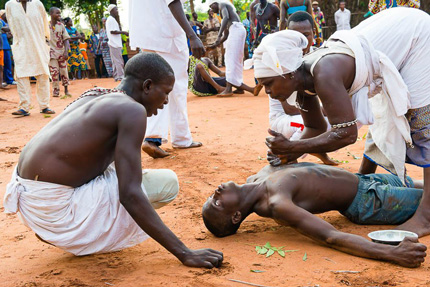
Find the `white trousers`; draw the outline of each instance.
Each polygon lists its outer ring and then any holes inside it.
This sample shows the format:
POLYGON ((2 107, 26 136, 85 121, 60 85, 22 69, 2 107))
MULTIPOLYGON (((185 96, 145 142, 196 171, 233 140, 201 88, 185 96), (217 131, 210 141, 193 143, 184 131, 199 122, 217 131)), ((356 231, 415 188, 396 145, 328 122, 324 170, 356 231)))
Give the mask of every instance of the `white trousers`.
MULTIPOLYGON (((35 77, 37 81, 36 87, 37 91, 36 92, 37 98, 39 105, 40 110, 47 108, 49 108, 50 94, 49 75, 39 75, 35 77)), ((22 78, 17 78, 17 90, 20 98, 19 109, 22 109, 29 113, 31 105, 31 92, 30 77, 24 77, 22 78)))
POLYGON ((113 74, 114 81, 115 80, 122 80, 124 76, 124 61, 122 55, 122 47, 119 48, 113 47, 109 45, 109 50, 112 62, 113 74))
POLYGON ((175 51, 168 53, 160 52, 156 51, 156 53, 163 57, 171 66, 175 75, 175 82, 174 87, 169 96, 169 102, 162 110, 158 110, 158 114, 149 118, 148 119, 146 134, 146 138, 162 138, 165 143, 168 137, 169 125, 170 125, 171 140, 173 145, 182 147, 186 147, 192 145, 192 138, 188 122, 187 105, 188 76, 187 71, 189 55, 187 48, 183 51, 178 51, 174 48, 175 51))
POLYGON ((225 43, 225 54, 226 76, 226 81, 231 84, 237 87, 241 86, 243 82, 243 68, 244 48, 246 37, 246 31, 242 23, 237 22, 233 22, 229 29, 229 35, 225 43))

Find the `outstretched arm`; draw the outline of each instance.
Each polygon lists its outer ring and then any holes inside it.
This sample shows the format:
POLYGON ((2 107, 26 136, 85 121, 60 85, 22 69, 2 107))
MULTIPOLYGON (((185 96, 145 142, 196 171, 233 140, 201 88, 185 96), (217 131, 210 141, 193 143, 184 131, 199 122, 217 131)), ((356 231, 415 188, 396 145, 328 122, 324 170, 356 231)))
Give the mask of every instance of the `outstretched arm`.
MULTIPOLYGON (((222 253, 211 249, 193 250, 188 249, 162 221, 151 205, 148 199, 143 192, 141 187, 142 179, 141 156, 141 145, 144 138, 146 127, 146 112, 143 107, 139 107, 127 105, 123 108, 129 112, 119 116, 118 125, 118 134, 115 152, 115 164, 118 177, 119 192, 120 202, 139 226, 150 236, 174 255, 185 265, 193 267, 207 267, 205 268, 219 267, 222 262, 222 253)), ((121 106, 117 108, 120 110, 121 106)))
POLYGON ((250 8, 250 27, 251 33, 254 37, 254 38, 256 37, 255 32, 255 21, 256 17, 255 12, 255 7, 258 2, 259 4, 259 0, 254 0, 251 4, 249 10, 250 8))
POLYGON ((419 267, 424 261, 426 254, 426 246, 418 242, 418 239, 406 238, 397 246, 386 245, 371 242, 360 236, 343 232, 337 230, 330 224, 320 218, 297 206, 293 202, 289 202, 275 205, 273 209, 273 217, 276 221, 292 227, 302 234, 311 238, 322 244, 346 253, 361 257, 392 262, 405 267, 419 267))
POLYGON ((179 0, 163 0, 168 3, 168 7, 178 23, 184 31, 190 41, 190 45, 192 52, 193 56, 200 59, 205 53, 205 50, 203 44, 200 39, 194 32, 194 31, 186 18, 181 1, 179 0))

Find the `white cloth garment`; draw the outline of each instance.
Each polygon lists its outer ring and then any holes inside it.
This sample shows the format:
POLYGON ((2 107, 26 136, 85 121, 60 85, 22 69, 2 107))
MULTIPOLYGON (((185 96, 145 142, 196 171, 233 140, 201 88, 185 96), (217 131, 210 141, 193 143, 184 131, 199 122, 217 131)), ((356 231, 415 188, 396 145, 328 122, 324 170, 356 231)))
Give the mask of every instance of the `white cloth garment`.
POLYGON ((112 9, 115 9, 113 8, 118 7, 114 4, 110 4, 107 9, 108 12, 110 13, 112 9))
POLYGON ((304 126, 303 119, 301 115, 288 115, 283 110, 277 113, 273 113, 269 118, 270 128, 274 131, 280 133, 286 138, 292 141, 295 141, 300 139, 303 132, 304 126))
MULTIPOLYGON (((112 164, 104 173, 91 181, 77 188, 52 183, 29 180, 19 177, 16 167, 10 182, 7 186, 4 198, 5 213, 14 213, 19 212, 21 220, 41 238, 57 247, 76 255, 83 255, 121 250, 136 245, 149 237, 136 223, 119 201, 118 182, 115 169, 112 164)), ((142 191, 150 190, 147 196, 153 207, 158 208, 172 201, 177 195, 179 188, 176 174, 170 170, 149 170, 143 172, 142 191)))
POLYGON ((112 31, 120 31, 120 28, 118 23, 114 17, 110 16, 109 16, 106 21, 106 34, 107 32, 108 42, 109 46, 116 48, 122 48, 122 43, 121 34, 111 34, 112 31))
POLYGON ((229 29, 229 34, 227 39, 224 44, 225 50, 226 79, 227 82, 237 87, 241 86, 243 82, 243 66, 244 48, 246 37, 246 31, 242 23, 238 22, 233 22, 229 29))
POLYGON ((109 45, 109 52, 111 57, 113 73, 113 77, 115 81, 120 81, 123 79, 124 75, 124 60, 122 56, 122 47, 113 47, 109 45))
POLYGON ((192 144, 192 138, 188 123, 187 106, 187 96, 188 76, 187 72, 189 55, 186 35, 169 10, 168 5, 174 0, 163 0, 159 1, 145 0, 129 0, 130 6, 130 47, 138 47, 146 51, 156 52, 161 56, 172 66, 175 76, 175 82, 173 90, 169 95, 169 104, 165 106, 163 110, 158 110, 158 115, 148 118, 146 134, 146 138, 162 138, 165 143, 167 141, 170 123, 171 138, 172 142, 175 146, 186 147, 192 144))
POLYGON ((158 115, 149 117, 145 137, 148 138, 162 138, 163 142, 167 142, 169 127, 170 126, 172 144, 176 146, 186 147, 192 144, 192 138, 188 120, 187 107, 188 75, 187 71, 189 55, 187 50, 178 51, 175 46, 171 46, 174 50, 167 53, 157 51, 157 53, 165 59, 169 63, 173 70, 175 75, 175 83, 173 89, 169 95, 169 102, 162 110, 158 110, 158 115))
MULTIPOLYGON (((46 13, 43 4, 38 0, 34 0, 27 3, 26 13, 19 1, 8 1, 6 4, 6 14, 10 30, 13 35, 13 44, 11 47, 14 59, 15 67, 15 73, 17 78, 21 78, 42 75, 50 75, 49 68, 49 54, 50 48, 46 40, 50 40, 50 30, 46 13)), ((49 97, 49 88, 48 95, 49 97)))
MULTIPOLYGON (((381 97, 371 103, 374 116, 374 124, 369 127, 374 142, 381 152, 393 165, 397 175, 403 180, 405 172, 404 166, 406 155, 406 144, 411 145, 412 141, 408 122, 404 115, 411 107, 412 97, 409 90, 419 91, 422 96, 422 90, 430 89, 429 81, 419 73, 430 73, 429 65, 430 61, 430 56, 425 50, 430 40, 430 15, 416 9, 404 8, 394 8, 382 12, 369 19, 350 31, 343 31, 337 32, 330 38, 342 40, 354 53, 356 61, 356 77, 349 93, 354 94, 363 99, 380 93, 381 97), (397 32, 402 33, 395 38, 397 43, 393 47, 393 42, 384 42, 387 38, 386 34, 390 34, 391 41, 397 32), (391 34, 386 32, 392 30, 391 34), (401 26, 396 23, 401 22, 401 26)), ((430 98, 427 93, 423 99, 416 100, 421 104, 430 105, 430 98)))
POLYGON ((293 72, 299 68, 303 61, 303 49, 307 48, 308 41, 301 33, 291 30, 285 30, 268 35, 262 39, 261 43, 255 51, 252 59, 245 61, 245 69, 249 69, 254 65, 254 74, 255 78, 262 78, 279 76, 293 72))
MULTIPOLYGON (((130 46, 134 48, 138 47, 143 49, 166 53, 170 53, 170 51, 177 50, 181 52, 185 50, 188 52, 188 48, 186 35, 172 14, 168 7, 168 5, 174 0, 159 0, 155 1, 151 0, 129 0, 129 34, 130 46)), ((185 0, 181 0, 182 4, 185 0)))
POLYGON ((345 8, 343 12, 341 9, 340 9, 335 12, 335 22, 337 27, 337 31, 344 30, 349 30, 351 29, 350 24, 351 14, 350 10, 349 10, 345 8))

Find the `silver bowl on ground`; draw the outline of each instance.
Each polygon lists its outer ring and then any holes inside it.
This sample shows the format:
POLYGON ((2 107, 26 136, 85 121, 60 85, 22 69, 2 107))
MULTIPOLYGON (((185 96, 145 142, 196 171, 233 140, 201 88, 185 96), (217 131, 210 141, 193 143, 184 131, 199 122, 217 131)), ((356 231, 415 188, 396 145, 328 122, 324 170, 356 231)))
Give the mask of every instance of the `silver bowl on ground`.
POLYGON ((393 245, 398 245, 405 237, 409 237, 418 238, 417 234, 412 232, 400 230, 378 230, 380 231, 369 232, 368 236, 373 242, 378 243, 393 245))

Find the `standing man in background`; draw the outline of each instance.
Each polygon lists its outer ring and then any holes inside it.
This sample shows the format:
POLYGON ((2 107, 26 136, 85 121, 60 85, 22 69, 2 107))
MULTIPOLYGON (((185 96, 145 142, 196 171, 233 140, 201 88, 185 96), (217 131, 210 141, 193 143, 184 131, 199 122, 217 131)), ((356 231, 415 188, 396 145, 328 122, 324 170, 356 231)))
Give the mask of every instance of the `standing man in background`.
POLYGON ((163 158, 170 154, 160 148, 162 142, 167 140, 170 123, 171 140, 174 148, 191 148, 203 146, 201 142, 193 142, 188 122, 187 107, 187 96, 188 76, 187 69, 189 56, 187 42, 187 36, 190 42, 190 48, 194 57, 201 58, 205 52, 203 44, 190 25, 184 13, 182 2, 178 0, 129 0, 130 20, 130 46, 134 48, 138 47, 146 51, 155 52, 164 58, 174 70, 175 80, 174 88, 169 95, 169 102, 163 110, 158 111, 158 115, 149 118, 144 142, 142 148, 147 154, 154 158, 163 158))
POLYGON ((37 80, 37 97, 41 113, 48 114, 54 114, 55 112, 49 108, 50 93, 49 78, 49 47, 46 41, 50 39, 50 33, 48 21, 45 9, 42 3, 38 0, 33 0, 29 2, 27 0, 9 1, 6 4, 6 14, 11 32, 14 37, 12 49, 15 65, 15 73, 17 77, 17 88, 20 99, 19 109, 11 114, 25 116, 30 116, 31 96, 30 77, 35 77, 37 80))
POLYGON ((342 30, 349 30, 351 29, 350 24, 351 14, 350 10, 346 9, 345 6, 346 2, 341 0, 339 3, 339 10, 335 12, 335 20, 337 27, 337 31, 342 30))
POLYGON ((124 61, 122 55, 122 50, 123 48, 121 35, 123 34, 128 35, 129 32, 121 31, 118 21, 116 20, 118 17, 118 9, 116 5, 110 4, 108 7, 108 11, 110 15, 107 19, 106 24, 106 28, 107 36, 109 40, 108 42, 110 54, 112 62, 113 72, 113 77, 115 81, 122 81, 124 74, 124 61))

